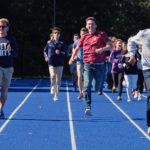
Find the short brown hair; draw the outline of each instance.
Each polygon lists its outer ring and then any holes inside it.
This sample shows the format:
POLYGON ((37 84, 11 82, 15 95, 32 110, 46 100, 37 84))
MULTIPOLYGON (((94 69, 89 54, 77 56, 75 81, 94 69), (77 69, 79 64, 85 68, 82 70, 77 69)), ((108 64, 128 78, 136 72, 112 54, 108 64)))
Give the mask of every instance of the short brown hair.
POLYGON ((60 32, 61 32, 61 29, 58 27, 53 27, 52 29, 52 33, 56 30, 60 32))
POLYGON ((0 22, 4 22, 8 25, 6 26, 9 26, 9 20, 6 18, 2 18, 1 17, 0 22))
POLYGON ((87 22, 87 21, 91 20, 95 22, 96 24, 96 19, 93 17, 90 17, 86 18, 86 24, 87 22))
POLYGON ((80 30, 81 33, 81 31, 88 32, 87 28, 86 27, 82 27, 80 30))
POLYGON ((76 33, 72 35, 74 36, 72 37, 76 36, 80 36, 76 33))

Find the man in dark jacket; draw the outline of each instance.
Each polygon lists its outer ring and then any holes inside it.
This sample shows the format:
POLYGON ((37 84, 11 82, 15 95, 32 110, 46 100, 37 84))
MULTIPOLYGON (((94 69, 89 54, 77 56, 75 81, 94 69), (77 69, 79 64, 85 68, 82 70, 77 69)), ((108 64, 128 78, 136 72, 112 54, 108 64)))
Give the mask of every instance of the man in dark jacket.
POLYGON ((0 84, 1 88, 0 105, 0 119, 3 119, 4 117, 3 108, 7 98, 7 93, 9 85, 10 85, 13 72, 13 58, 17 56, 18 52, 18 47, 15 38, 7 34, 7 33, 9 29, 9 23, 8 19, 4 18, 1 18, 0 21, 0 84))
POLYGON ((59 41, 60 35, 60 28, 56 27, 55 26, 52 30, 53 38, 53 40, 49 40, 47 43, 45 48, 44 49, 44 53, 45 61, 48 62, 50 76, 51 84, 51 94, 54 94, 54 98, 53 99, 54 101, 58 100, 58 94, 61 82, 62 75, 64 62, 65 57, 67 53, 66 51, 66 47, 64 43, 65 42, 59 41))

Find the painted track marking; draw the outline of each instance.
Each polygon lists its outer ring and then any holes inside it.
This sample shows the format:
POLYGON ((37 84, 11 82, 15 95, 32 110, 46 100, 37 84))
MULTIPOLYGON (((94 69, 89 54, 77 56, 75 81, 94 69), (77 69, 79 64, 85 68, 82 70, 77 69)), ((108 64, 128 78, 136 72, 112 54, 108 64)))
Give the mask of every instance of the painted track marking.
POLYGON ((129 115, 125 113, 125 111, 118 106, 106 93, 103 93, 114 106, 127 118, 139 131, 150 141, 150 137, 145 133, 143 129, 132 120, 130 116, 129 118, 129 115))
POLYGON ((69 92, 68 85, 68 84, 66 80, 66 84, 67 96, 67 102, 69 117, 69 122, 70 130, 71 140, 72 146, 72 150, 77 150, 76 145, 75 137, 74 132, 73 122, 72 117, 71 107, 70 100, 69 92))
POLYGON ((0 128, 0 132, 1 134, 4 129, 6 127, 13 117, 17 112, 25 103, 33 92, 38 86, 39 84, 42 80, 40 79, 36 85, 34 87, 31 92, 28 93, 28 94, 24 99, 18 106, 11 114, 8 119, 4 122, 0 128))

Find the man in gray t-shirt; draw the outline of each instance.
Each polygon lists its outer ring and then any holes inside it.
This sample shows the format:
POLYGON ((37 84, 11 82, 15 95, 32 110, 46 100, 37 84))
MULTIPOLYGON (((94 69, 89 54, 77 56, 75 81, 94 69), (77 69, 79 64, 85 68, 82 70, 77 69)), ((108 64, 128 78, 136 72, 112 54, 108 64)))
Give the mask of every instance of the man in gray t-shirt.
POLYGON ((148 93, 147 100, 147 124, 148 128, 147 132, 150 137, 150 29, 144 29, 146 30, 142 30, 138 32, 135 36, 129 38, 128 41, 128 50, 130 54, 130 58, 129 62, 133 63, 135 62, 135 58, 134 56, 137 50, 137 46, 139 43, 142 47, 141 57, 142 67, 143 73, 147 88, 148 93))

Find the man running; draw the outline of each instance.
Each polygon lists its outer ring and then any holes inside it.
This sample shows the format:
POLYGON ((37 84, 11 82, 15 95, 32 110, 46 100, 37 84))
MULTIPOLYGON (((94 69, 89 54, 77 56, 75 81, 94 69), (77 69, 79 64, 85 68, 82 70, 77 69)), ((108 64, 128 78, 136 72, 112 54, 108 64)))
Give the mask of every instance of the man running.
POLYGON ((128 52, 129 50, 131 57, 130 55, 130 59, 129 62, 134 63, 135 61, 135 54, 138 49, 137 48, 138 43, 140 46, 141 44, 142 49, 141 54, 142 60, 141 58, 142 62, 142 67, 143 73, 147 88, 148 93, 147 100, 147 124, 148 128, 147 132, 150 137, 150 29, 144 29, 146 30, 142 30, 138 32, 135 36, 129 38, 128 41, 128 52))
POLYGON ((104 64, 105 62, 106 52, 104 51, 110 50, 111 46, 111 42, 105 32, 101 31, 96 31, 97 26, 96 21, 94 17, 88 17, 86 20, 86 28, 87 28, 89 33, 86 34, 82 36, 76 48, 75 49, 73 54, 69 62, 71 64, 74 60, 77 53, 82 46, 83 48, 83 53, 84 71, 84 81, 85 85, 84 90, 84 98, 86 103, 86 107, 85 114, 90 116, 91 114, 92 116, 91 109, 91 86, 93 78, 95 79, 96 83, 95 87, 94 87, 96 91, 100 89, 100 86, 104 76, 105 72, 105 68, 104 64))
POLYGON ((7 99, 7 96, 8 88, 11 82, 13 71, 14 71, 13 66, 13 58, 17 56, 18 52, 18 47, 15 38, 7 34, 7 33, 9 29, 9 23, 8 19, 4 18, 1 18, 0 21, 0 84, 1 88, 0 105, 0 119, 4 119, 4 115, 3 108, 5 103, 7 99))

